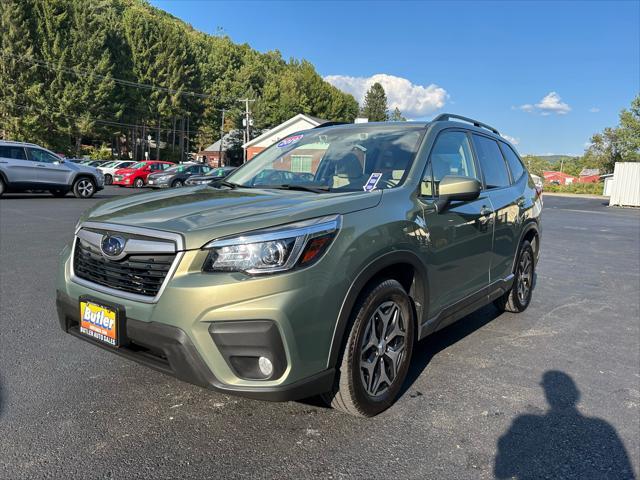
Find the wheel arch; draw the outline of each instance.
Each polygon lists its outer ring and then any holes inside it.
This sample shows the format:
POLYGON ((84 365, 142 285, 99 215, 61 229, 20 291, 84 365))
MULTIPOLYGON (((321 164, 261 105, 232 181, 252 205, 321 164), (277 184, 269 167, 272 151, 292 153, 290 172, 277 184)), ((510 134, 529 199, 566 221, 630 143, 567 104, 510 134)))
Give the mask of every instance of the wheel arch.
POLYGON ((515 267, 518 256, 519 257, 522 244, 525 240, 530 242, 534 251, 534 256, 536 263, 539 256, 540 242, 540 230, 537 220, 531 219, 523 226, 520 236, 517 249, 514 258, 512 266, 512 271, 515 271, 515 267))
POLYGON ((365 289, 374 282, 384 279, 394 279, 400 282, 410 298, 414 312, 416 332, 416 339, 419 338, 419 330, 428 300, 428 289, 426 268, 418 256, 414 252, 407 250, 388 252, 382 255, 371 262, 363 269, 351 284, 343 300, 334 331, 328 361, 328 368, 335 368, 339 361, 344 345, 344 341, 351 318, 351 314, 356 303, 365 289))

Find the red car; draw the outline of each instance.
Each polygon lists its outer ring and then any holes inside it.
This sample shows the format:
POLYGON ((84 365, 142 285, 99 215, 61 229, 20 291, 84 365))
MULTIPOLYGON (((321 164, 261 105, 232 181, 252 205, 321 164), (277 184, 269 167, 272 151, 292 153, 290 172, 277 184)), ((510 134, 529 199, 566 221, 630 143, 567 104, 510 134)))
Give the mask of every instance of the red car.
POLYGON ((175 165, 174 163, 162 161, 150 160, 136 163, 130 167, 116 170, 113 177, 113 185, 142 188, 145 185, 149 174, 159 172, 175 165))

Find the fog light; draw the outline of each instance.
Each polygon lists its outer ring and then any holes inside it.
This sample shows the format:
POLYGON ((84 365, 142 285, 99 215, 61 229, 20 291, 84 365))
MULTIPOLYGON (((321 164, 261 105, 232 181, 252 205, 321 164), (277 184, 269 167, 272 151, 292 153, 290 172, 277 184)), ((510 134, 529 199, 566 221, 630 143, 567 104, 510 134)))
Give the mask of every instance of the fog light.
POLYGON ((258 362, 259 368, 261 372, 265 377, 269 377, 272 375, 273 371, 273 365, 270 359, 261 356, 260 358, 259 356, 258 362))

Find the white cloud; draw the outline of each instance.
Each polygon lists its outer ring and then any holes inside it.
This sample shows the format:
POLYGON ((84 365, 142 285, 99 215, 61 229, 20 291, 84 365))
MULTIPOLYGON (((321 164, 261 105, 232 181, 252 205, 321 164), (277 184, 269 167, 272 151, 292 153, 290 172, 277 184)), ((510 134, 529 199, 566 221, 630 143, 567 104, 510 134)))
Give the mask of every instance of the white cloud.
POLYGON ((426 86, 414 84, 406 78, 385 74, 376 74, 369 77, 356 77, 341 75, 330 75, 323 78, 328 82, 344 92, 352 94, 361 104, 368 89, 376 82, 382 85, 386 93, 390 111, 397 107, 405 117, 423 117, 430 114, 443 107, 448 98, 448 94, 445 89, 433 84, 426 86))
POLYGON ((560 96, 556 92, 552 91, 545 96, 536 104, 525 104, 520 106, 519 109, 530 113, 539 113, 544 116, 547 116, 553 114, 564 115, 571 111, 571 107, 567 103, 563 102, 560 96))
POLYGON ((509 135, 502 133, 501 136, 514 145, 518 145, 519 143, 519 138, 513 137, 509 135))
POLYGON ((593 107, 589 109, 589 112, 593 113, 597 113, 600 112, 600 108, 596 107, 593 107))

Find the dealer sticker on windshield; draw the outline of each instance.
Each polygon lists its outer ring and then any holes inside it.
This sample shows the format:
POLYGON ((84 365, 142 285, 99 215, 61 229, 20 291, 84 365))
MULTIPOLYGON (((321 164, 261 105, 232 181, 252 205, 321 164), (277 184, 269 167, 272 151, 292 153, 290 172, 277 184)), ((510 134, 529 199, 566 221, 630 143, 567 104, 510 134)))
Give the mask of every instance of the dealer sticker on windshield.
POLYGON ((304 135, 303 134, 299 134, 287 138, 279 142, 277 145, 278 148, 283 148, 297 142, 302 139, 304 135))
POLYGON ((382 173, 377 172, 373 172, 370 176, 367 182, 363 187, 364 192, 365 191, 371 191, 375 189, 382 175, 382 173))

